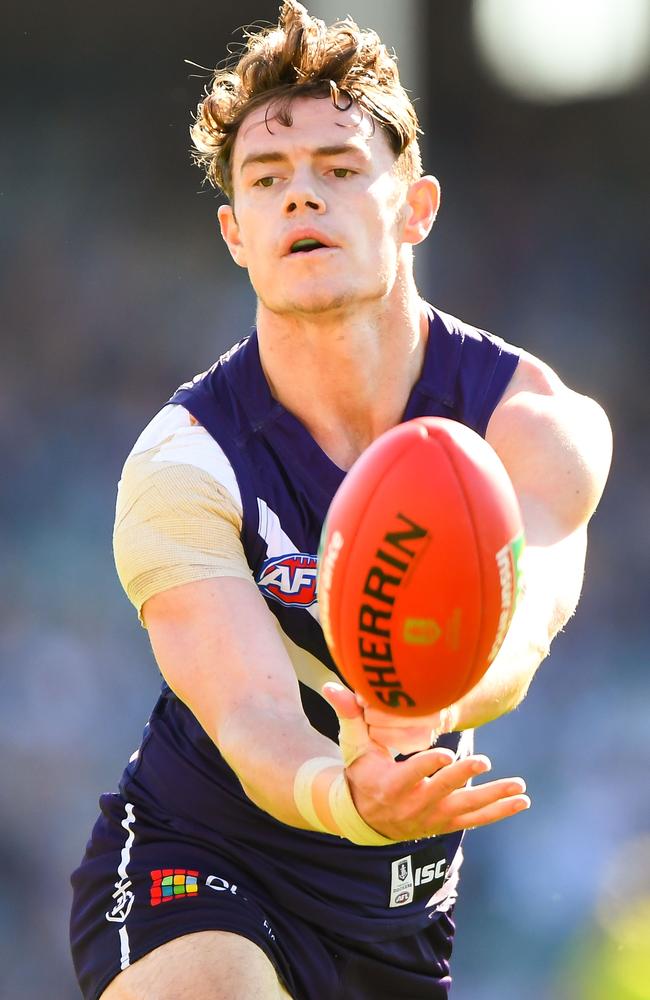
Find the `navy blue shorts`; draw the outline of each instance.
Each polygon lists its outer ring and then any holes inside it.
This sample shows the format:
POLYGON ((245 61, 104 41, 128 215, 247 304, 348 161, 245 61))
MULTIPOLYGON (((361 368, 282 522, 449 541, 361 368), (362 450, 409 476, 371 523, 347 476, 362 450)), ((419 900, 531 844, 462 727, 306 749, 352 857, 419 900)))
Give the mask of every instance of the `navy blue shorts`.
POLYGON ((119 796, 103 796, 103 811, 96 825, 84 859, 72 877, 74 896, 71 923, 71 944, 76 971, 85 1000, 96 1000, 119 971, 167 941, 198 931, 221 930, 237 933, 258 945, 270 959, 288 992, 296 1000, 446 1000, 450 988, 449 961, 454 928, 450 913, 438 913, 423 932, 395 940, 375 942, 350 941, 307 922, 277 905, 252 874, 195 842, 179 839, 170 825, 144 823, 119 796))

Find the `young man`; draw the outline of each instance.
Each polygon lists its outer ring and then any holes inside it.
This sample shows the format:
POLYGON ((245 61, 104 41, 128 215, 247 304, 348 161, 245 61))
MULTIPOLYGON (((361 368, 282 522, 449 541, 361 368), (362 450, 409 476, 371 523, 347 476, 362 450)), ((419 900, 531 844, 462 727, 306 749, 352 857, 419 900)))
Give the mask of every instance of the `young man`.
POLYGON ((489 760, 472 752, 471 730, 518 705, 553 638, 574 610, 581 590, 588 522, 603 488, 612 448, 607 420, 597 404, 573 392, 542 362, 425 304, 414 285, 412 250, 430 232, 439 202, 439 183, 421 172, 415 114, 383 45, 349 21, 327 28, 292 0, 286 0, 277 27, 253 36, 235 69, 217 73, 192 131, 200 160, 231 202, 218 211, 222 234, 236 263, 247 269, 258 299, 257 329, 209 371, 181 388, 141 435, 125 465, 118 498, 114 548, 120 577, 147 628, 166 684, 117 794, 102 796, 102 813, 77 873, 71 939, 85 1000, 247 1000, 288 996, 304 1000, 447 997, 462 831, 512 816, 529 805, 521 778, 468 785, 471 778, 489 770, 489 760), (504 646, 485 677, 467 697, 435 716, 405 723, 362 706, 338 680, 321 632, 313 583, 319 534, 328 505, 350 466, 376 437, 397 423, 427 413, 458 419, 485 436, 506 465, 521 501, 528 541, 524 592, 504 646))

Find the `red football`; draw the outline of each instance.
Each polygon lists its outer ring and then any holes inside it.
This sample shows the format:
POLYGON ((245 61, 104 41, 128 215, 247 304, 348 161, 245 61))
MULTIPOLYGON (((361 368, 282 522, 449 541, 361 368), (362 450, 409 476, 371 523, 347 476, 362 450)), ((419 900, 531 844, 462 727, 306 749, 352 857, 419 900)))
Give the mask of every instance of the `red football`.
POLYGON ((321 622, 331 654, 348 684, 374 707, 404 715, 423 715, 451 705, 479 681, 500 648, 514 612, 517 590, 517 561, 524 544, 521 514, 512 483, 497 454, 478 434, 452 419, 425 417, 402 423, 381 436, 357 460, 334 497, 324 526, 319 563, 318 594, 321 622))

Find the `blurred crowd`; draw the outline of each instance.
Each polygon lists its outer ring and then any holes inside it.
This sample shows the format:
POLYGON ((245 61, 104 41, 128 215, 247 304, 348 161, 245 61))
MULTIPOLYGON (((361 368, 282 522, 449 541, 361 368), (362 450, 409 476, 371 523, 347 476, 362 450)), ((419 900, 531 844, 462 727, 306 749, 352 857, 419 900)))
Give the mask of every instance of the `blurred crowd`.
MULTIPOLYGON (((254 323, 254 297, 216 235, 216 198, 189 161, 188 122, 207 75, 183 63, 184 57, 209 66, 220 58, 236 24, 276 16, 275 2, 239 3, 236 17, 194 1, 166 6, 147 0, 114 17, 77 2, 42 10, 30 2, 11 12, 0 74, 4 124, 0 158, 0 295, 2 306, 0 385, 0 552, 5 581, 0 609, 0 751, 3 763, 0 791, 0 995, 8 1000, 69 1000, 77 995, 67 951, 68 877, 81 855, 103 790, 112 789, 142 730, 160 682, 146 637, 117 583, 111 556, 112 514, 121 464, 143 426, 181 382, 209 365, 254 323)), ((419 102, 426 168, 440 177, 444 195, 438 223, 418 258, 419 287, 434 304, 542 356, 573 386, 597 398, 611 414, 617 447, 612 479, 593 525, 583 600, 520 710, 478 734, 497 774, 521 773, 528 781, 534 808, 508 823, 468 835, 455 968, 458 1000, 639 1000, 650 997, 650 970, 638 941, 650 938, 648 759, 650 494, 647 234, 649 157, 648 86, 616 99, 548 108, 516 102, 490 82, 474 56, 468 36, 467 3, 421 2, 422 36, 428 47, 419 102)))

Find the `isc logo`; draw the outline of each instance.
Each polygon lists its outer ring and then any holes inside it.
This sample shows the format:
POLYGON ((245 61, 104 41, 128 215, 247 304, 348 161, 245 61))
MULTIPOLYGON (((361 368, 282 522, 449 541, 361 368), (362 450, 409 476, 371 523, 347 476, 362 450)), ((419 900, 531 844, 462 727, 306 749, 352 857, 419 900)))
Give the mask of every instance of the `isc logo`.
POLYGON ((313 605, 317 600, 316 583, 318 567, 317 556, 304 553, 296 553, 268 559, 264 564, 257 582, 263 594, 287 606, 307 608, 313 605))
POLYGON ((426 865, 415 870, 415 876, 414 881, 416 886, 422 884, 442 878, 445 873, 447 863, 445 857, 435 863, 426 865))

